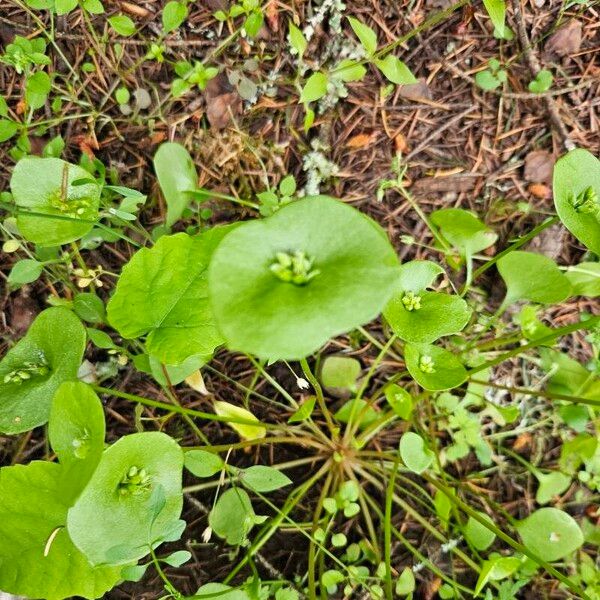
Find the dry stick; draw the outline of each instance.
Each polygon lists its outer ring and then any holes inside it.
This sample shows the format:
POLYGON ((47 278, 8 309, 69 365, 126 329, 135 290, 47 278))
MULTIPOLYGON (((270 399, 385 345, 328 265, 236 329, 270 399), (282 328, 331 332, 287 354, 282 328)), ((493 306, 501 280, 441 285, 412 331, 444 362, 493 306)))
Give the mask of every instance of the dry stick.
MULTIPOLYGON (((527 33, 520 2, 522 0, 514 0, 512 4, 517 26, 517 33, 520 44, 528 64, 531 74, 535 79, 542 69, 530 43, 527 33)), ((544 95, 542 99, 546 107, 550 121, 560 139, 562 145, 568 152, 576 147, 570 138, 566 128, 561 118, 553 96, 549 95, 544 95)))

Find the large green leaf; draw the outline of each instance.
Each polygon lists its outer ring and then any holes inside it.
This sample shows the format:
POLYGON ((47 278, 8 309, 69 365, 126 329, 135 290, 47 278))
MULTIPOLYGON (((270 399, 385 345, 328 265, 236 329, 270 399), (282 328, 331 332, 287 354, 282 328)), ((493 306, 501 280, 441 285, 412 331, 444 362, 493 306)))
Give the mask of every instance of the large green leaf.
POLYGON ((463 209, 449 208, 434 211, 430 216, 432 223, 438 227, 444 238, 458 250, 462 256, 472 256, 494 244, 498 236, 483 223, 471 212, 463 209))
POLYGON ((498 270, 507 285, 507 293, 502 305, 506 306, 523 299, 542 304, 551 304, 560 302, 566 299, 571 293, 571 285, 566 276, 562 273, 551 259, 543 255, 522 251, 513 251, 501 258, 497 264, 498 270))
POLYGON ((92 564, 110 563, 115 564, 131 562, 148 554, 151 546, 168 539, 179 518, 182 507, 182 484, 183 452, 176 442, 165 434, 158 432, 144 432, 123 437, 105 451, 97 468, 87 486, 68 513, 67 525, 69 534, 78 548, 86 555, 92 564))
POLYGON ((69 505, 63 489, 63 478, 62 467, 55 463, 35 461, 26 466, 18 465, 0 469, 0 579, 0 588, 6 592, 33 598, 56 600, 78 596, 92 599, 101 597, 120 580, 120 567, 91 566, 87 559, 74 545, 65 528, 69 505))
POLYGON ((371 220, 354 209, 336 200, 322 195, 303 199, 287 205, 268 218, 245 223, 226 236, 215 252, 209 268, 209 287, 211 303, 216 320, 230 348, 272 359, 299 359, 316 350, 330 338, 376 318, 391 295, 398 275, 398 262, 394 251, 380 228, 371 220))
MULTIPOLYGON (((181 144, 170 142, 164 142, 158 149, 154 157, 154 166, 160 187, 167 205, 166 225, 170 227, 181 218, 183 212, 193 197, 188 193, 197 189, 198 183, 198 177, 194 163, 188 152, 181 144)), ((169 3, 174 5, 178 3, 169 3)))
POLYGON ((42 246, 54 246, 63 244, 79 239, 92 229, 94 221, 98 219, 98 211, 101 189, 99 185, 91 180, 89 173, 80 167, 56 158, 25 157, 18 162, 13 171, 10 184, 15 203, 21 210, 16 218, 19 230, 26 239, 42 246), (76 180, 89 180, 92 182, 81 185, 72 185, 76 180), (27 211, 42 213, 49 216, 38 216, 28 215, 27 211))
POLYGON ((73 500, 86 485, 96 468, 104 450, 105 422, 102 405, 99 399, 89 386, 81 382, 64 382, 58 389, 53 398, 49 421, 48 433, 51 445, 63 468, 63 493, 65 497, 70 494, 73 500))
POLYGON ((44 311, 37 316, 26 335, 5 356, 0 363, 0 432, 14 434, 29 430, 47 422, 53 395, 63 381, 75 379, 82 359, 86 341, 85 329, 79 320, 70 310, 60 307, 53 307, 44 311))
POLYGON ((525 546, 545 561, 554 562, 569 555, 582 545, 584 540, 582 532, 576 521, 567 513, 556 508, 546 507, 536 511, 515 526, 525 546))
POLYGON ((553 178, 553 190, 555 207, 562 222, 576 238, 596 254, 600 256, 600 161, 588 151, 583 149, 575 149, 568 153, 557 161, 554 167, 553 178))
POLYGON ((194 355, 210 356, 223 339, 214 323, 208 299, 207 269, 212 252, 225 234, 232 229, 228 227, 216 227, 194 238, 183 233, 161 237, 153 248, 144 248, 138 251, 123 269, 115 292, 107 306, 108 321, 128 340, 147 334, 146 346, 149 352, 165 364, 175 365, 194 355))
POLYGON ((405 360, 408 371, 418 384, 425 389, 432 391, 438 391, 451 389, 460 385, 467 379, 467 373, 463 365, 454 354, 441 347, 422 344, 406 344, 405 349, 405 360))

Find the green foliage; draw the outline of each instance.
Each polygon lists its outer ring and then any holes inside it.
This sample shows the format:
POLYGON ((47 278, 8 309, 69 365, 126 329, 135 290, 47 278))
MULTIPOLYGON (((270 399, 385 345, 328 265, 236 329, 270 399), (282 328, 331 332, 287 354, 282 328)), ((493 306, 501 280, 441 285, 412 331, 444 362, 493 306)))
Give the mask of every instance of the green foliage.
POLYGON ((186 20, 188 14, 187 1, 171 0, 163 7, 162 18, 162 23, 164 32, 167 33, 171 32, 179 28, 182 23, 186 20))
POLYGON ((241 488, 235 487, 227 490, 220 495, 209 515, 209 524, 215 534, 224 539, 229 545, 238 546, 247 543, 247 537, 254 525, 262 522, 266 519, 256 515, 247 492, 241 488))
POLYGON ((218 454, 201 450, 191 450, 185 453, 185 458, 184 463, 187 470, 197 477, 203 478, 210 477, 219 472, 224 468, 224 463, 218 454))
POLYGON ((572 286, 572 295, 588 297, 592 298, 600 296, 600 263, 583 262, 578 265, 569 267, 565 274, 572 286))
POLYGON ((175 64, 175 71, 179 78, 173 79, 171 91, 174 97, 179 97, 196 87, 201 91, 205 89, 209 81, 215 77, 218 73, 218 68, 214 67, 206 66, 200 61, 180 61, 175 64))
POLYGON ((92 229, 94 223, 97 219, 101 188, 96 182, 92 181, 87 171, 78 166, 70 164, 58 158, 47 158, 27 157, 20 160, 14 168, 10 183, 15 204, 20 209, 17 215, 17 225, 21 234, 28 240, 42 246, 54 246, 64 244, 81 238, 92 229), (80 186, 79 181, 85 181, 80 186))
POLYGON ((499 87, 507 81, 507 73, 505 69, 501 67, 501 63, 496 59, 490 59, 488 63, 489 68, 482 71, 477 72, 475 76, 475 80, 478 86, 484 90, 488 91, 493 90, 499 87))
POLYGON ((0 588, 7 592, 34 598, 44 597, 48 600, 59 600, 73 596, 80 596, 91 599, 101 597, 120 580, 120 569, 112 566, 91 566, 86 557, 72 542, 64 526, 67 516, 69 496, 64 494, 63 485, 64 480, 62 467, 58 464, 35 461, 26 466, 20 465, 0 469, 0 532, 2 539, 0 546, 0 588))
POLYGON ((131 18, 126 15, 122 14, 111 16, 108 20, 111 26, 118 34, 126 37, 130 36, 134 34, 136 30, 135 24, 131 18))
POLYGON ((189 193, 197 189, 198 178, 193 160, 187 151, 181 144, 170 142, 164 142, 158 149, 153 160, 154 167, 167 207, 166 226, 170 227, 181 218, 183 212, 193 198, 189 193))
MULTIPOLYGON (((476 549, 480 551, 483 551, 490 547, 496 537, 495 533, 479 521, 471 516, 467 521, 464 530, 464 534, 467 541, 476 549)), ((492 524, 494 523, 487 513, 477 512, 478 516, 482 519, 492 524)))
POLYGON ((522 540, 526 547, 545 561, 554 562, 569 555, 583 544, 583 535, 576 521, 567 513, 556 508, 541 508, 517 524, 516 528, 522 540))
POLYGON ((452 389, 462 384, 468 375, 464 367, 455 355, 442 347, 423 344, 406 344, 405 353, 406 366, 412 377, 426 390, 437 391, 452 389))
POLYGON ((246 468, 240 472, 240 481, 251 490, 263 493, 271 492, 291 484, 292 482, 289 478, 278 470, 271 467, 261 465, 257 465, 246 468))
POLYGON ((539 71, 536 76, 535 79, 530 82, 528 86, 529 91, 535 93, 541 93, 545 92, 550 89, 553 81, 553 76, 551 71, 545 69, 539 71))
POLYGON ((0 432, 11 434, 27 431, 47 422, 54 393, 64 381, 75 379, 84 353, 86 336, 84 327, 73 313, 66 308, 56 307, 47 309, 38 315, 26 334, 4 357, 0 363, 0 432))
POLYGON ((410 431, 404 433, 400 441, 400 448, 399 446, 400 455, 405 466, 411 471, 418 474, 423 472, 430 466, 434 459, 434 453, 428 448, 427 448, 423 439, 420 435, 410 431))
POLYGON ((48 436, 51 445, 62 467, 62 477, 64 481, 63 494, 73 502, 83 487, 88 483, 101 459, 104 450, 105 424, 102 406, 98 398, 86 384, 79 382, 64 382, 58 389, 53 398, 49 420, 48 436))
POLYGON ((429 344, 442 337, 460 332, 466 325, 471 315, 471 311, 464 300, 456 296, 424 290, 433 283, 429 276, 437 277, 436 265, 427 261, 412 261, 401 266, 401 271, 399 289, 385 308, 384 315, 396 335, 407 342, 429 344))
POLYGON ((179 519, 182 507, 181 474, 183 463, 183 452, 173 439, 161 432, 144 432, 123 437, 105 451, 98 466, 84 490, 68 512, 67 527, 70 536, 75 544, 86 556, 92 565, 111 564, 126 564, 149 554, 150 548, 164 541, 172 541, 180 536, 179 519))
POLYGON ((356 385, 362 368, 359 361, 351 357, 331 355, 325 358, 321 367, 321 382, 325 387, 343 390, 356 391, 356 385))
POLYGON ((563 224, 575 237, 595 254, 600 255, 600 161, 588 151, 583 149, 574 149, 559 159, 554 166, 553 181, 554 203, 558 214, 563 224))
POLYGON ((299 359, 314 351, 332 336, 349 330, 368 321, 377 315, 391 294, 398 270, 397 260, 393 249, 374 223, 350 207, 330 198, 319 196, 292 202, 267 219, 242 224, 225 237, 214 254, 209 269, 209 291, 215 318, 230 348, 252 353, 264 358, 299 359), (319 272, 306 283, 297 284, 280 278, 271 268, 278 260, 277 253, 302 252, 312 263, 313 273, 319 272), (344 237, 332 237, 329 232, 334 228, 345 233, 344 237))
POLYGON ((507 292, 502 306, 506 306, 523 299, 542 304, 554 304, 566 299, 571 294, 571 285, 567 278, 550 258, 539 254, 521 251, 514 251, 499 259, 497 263, 499 273, 507 285, 507 292))
POLYGON ((124 338, 131 339, 147 334, 146 345, 147 351, 165 364, 172 365, 182 362, 193 355, 210 356, 214 350, 223 340, 214 322, 209 305, 206 272, 212 252, 231 227, 213 229, 193 238, 184 233, 161 237, 153 248, 139 250, 123 270, 115 292, 107 306, 108 320, 124 338))

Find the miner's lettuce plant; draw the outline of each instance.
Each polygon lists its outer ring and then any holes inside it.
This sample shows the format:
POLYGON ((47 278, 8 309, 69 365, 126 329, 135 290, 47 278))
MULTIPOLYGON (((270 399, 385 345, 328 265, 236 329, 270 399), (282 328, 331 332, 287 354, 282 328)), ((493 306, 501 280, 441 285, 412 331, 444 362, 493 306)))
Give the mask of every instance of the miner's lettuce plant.
MULTIPOLYGON (((598 298, 600 162, 584 150, 574 150, 556 162, 554 188, 558 217, 546 220, 531 233, 495 253, 498 235, 473 212, 449 207, 424 215, 403 185, 401 168, 384 187, 405 196, 431 231, 431 251, 444 261, 412 260, 402 264, 382 227, 345 202, 325 196, 297 198, 295 185, 278 186, 283 197, 241 204, 263 215, 239 223, 210 227, 203 224, 172 234, 186 214, 197 214, 210 193, 198 189, 194 163, 184 147, 168 142, 156 153, 154 165, 167 208, 165 227, 144 239, 117 277, 105 310, 95 277, 84 276, 96 299, 52 296, 55 307, 44 310, 0 362, 0 433, 14 436, 47 423, 51 451, 44 460, 0 468, 0 589, 14 594, 58 600, 73 596, 97 599, 123 580, 139 581, 151 566, 160 574, 168 597, 183 598, 160 565, 180 566, 190 557, 186 550, 159 557, 161 543, 178 541, 184 533, 182 473, 203 480, 185 488, 186 493, 215 490, 203 530, 189 532, 190 537, 230 545, 238 561, 223 582, 206 582, 192 598, 220 595, 243 600, 256 597, 297 598, 300 593, 283 582, 261 582, 257 575, 233 588, 246 564, 254 572, 254 556, 285 525, 309 540, 307 578, 293 583, 310 598, 368 593, 373 598, 409 597, 416 590, 415 570, 395 572, 391 549, 397 540, 443 581, 439 594, 446 598, 513 593, 545 569, 566 590, 581 597, 581 579, 565 576, 561 563, 598 535, 590 519, 569 514, 569 505, 553 502, 577 480, 591 492, 600 489, 600 451, 597 439, 586 431, 598 404, 599 317, 583 312, 581 320, 555 329, 541 321, 542 309, 576 296, 598 298), (503 438, 483 435, 490 422, 501 427, 517 420, 521 407, 489 401, 491 389, 550 398, 566 431, 557 471, 516 459, 534 479, 535 507, 514 519, 485 495, 467 491, 444 469, 473 453, 487 469, 502 450, 503 438), (185 448, 164 432, 172 419, 135 419, 138 431, 106 445, 103 407, 97 392, 182 417, 201 440, 206 438, 199 421, 219 421, 242 440, 237 444, 185 448), (86 341, 155 378, 169 403, 81 381, 86 341), (244 406, 206 394, 202 372, 222 348, 242 354, 257 372, 251 387, 235 381, 247 393, 244 406), (400 510, 415 518, 426 531, 473 570, 472 588, 459 584, 420 553, 391 517, 400 510), (559 218, 589 251, 578 265, 562 266, 521 246, 559 218), (281 442, 302 446, 302 457, 281 465, 236 467, 230 457, 235 449, 281 442), (494 383, 494 367, 518 356, 544 374, 533 390, 494 383), (555 348, 558 338, 585 329, 593 358, 585 365, 555 348), (487 312, 478 278, 495 269, 504 284, 495 312, 487 312), (213 411, 205 412, 179 405, 172 389, 185 381, 213 411), (362 353, 342 352, 331 339, 348 334, 348 350, 361 339, 379 350, 364 371, 362 353), (299 525, 290 516, 318 483, 323 485, 310 520, 299 525), (268 369, 274 361, 298 361, 300 366, 284 363, 302 394, 292 394, 268 369), (251 411, 250 397, 269 402, 270 411, 288 411, 287 422, 273 423, 251 411), (283 470, 304 465, 308 475, 298 486, 283 470), (273 400, 255 389, 260 377, 279 395, 273 400), (379 369, 388 358, 396 371, 387 379, 379 377, 379 369), (362 326, 381 316, 381 327, 375 336, 362 326), (416 512, 412 502, 433 514, 436 526, 416 512), (378 450, 391 437, 395 448, 378 450)), ((25 158, 16 165, 11 183, 19 240, 52 247, 68 244, 75 256, 89 231, 103 218, 128 243, 127 227, 140 234, 132 204, 140 197, 59 159, 25 158), (106 189, 132 201, 111 214, 106 189)), ((377 43, 369 31, 352 24, 365 48, 377 43)))

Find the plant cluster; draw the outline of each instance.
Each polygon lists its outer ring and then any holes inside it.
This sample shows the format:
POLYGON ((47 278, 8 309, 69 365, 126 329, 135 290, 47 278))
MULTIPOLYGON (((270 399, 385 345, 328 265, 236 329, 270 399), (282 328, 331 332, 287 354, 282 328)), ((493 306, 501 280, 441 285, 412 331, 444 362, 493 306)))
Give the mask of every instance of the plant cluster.
MULTIPOLYGON (((182 519, 182 469, 201 479, 217 477, 215 498, 203 536, 207 543, 214 535, 245 554, 225 582, 208 582, 195 596, 298 598, 300 593, 347 596, 362 588, 375 598, 412 595, 419 564, 431 569, 444 580, 440 597, 508 597, 543 569, 576 595, 593 579, 584 560, 577 575, 563 573, 556 564, 599 535, 589 520, 583 528, 566 510, 547 505, 576 479, 593 492, 600 486, 600 452, 597 438, 585 432, 600 398, 598 316, 583 313, 580 321, 554 330, 537 319, 537 307, 560 303, 573 294, 598 297, 598 262, 587 261, 564 271, 545 256, 521 250, 522 239, 491 257, 480 254, 497 242, 497 235, 469 211, 445 208, 423 216, 448 269, 466 274, 460 291, 442 264, 423 259, 402 263, 379 225, 346 203, 324 196, 296 198, 293 178, 283 179, 277 191, 260 195, 262 218, 179 233, 168 232, 208 191, 198 189, 194 163, 181 144, 165 143, 157 150, 154 166, 168 208, 165 226, 123 266, 106 306, 97 292, 107 274, 85 264, 77 244, 109 233, 126 240, 145 195, 107 182, 101 165, 73 165, 56 158, 25 157, 16 164, 11 181, 11 203, 16 216, 11 252, 35 244, 35 255, 15 263, 9 279, 15 287, 34 280, 44 271, 76 278, 79 290, 71 299, 52 296, 52 306, 38 315, 27 333, 0 361, 0 432, 12 436, 46 424, 54 459, 0 469, 0 589, 26 596, 60 600, 75 595, 96 599, 122 580, 139 581, 151 565, 163 577, 167 597, 184 598, 164 573, 164 565, 179 566, 192 556, 187 549, 159 556, 159 545, 180 539, 187 525, 182 519), (520 409, 488 401, 493 368, 507 359, 537 350, 548 384, 543 394, 561 404, 560 417, 578 433, 563 445, 559 471, 546 472, 518 457, 538 482, 536 510, 521 520, 504 515, 517 540, 496 522, 493 509, 477 510, 443 467, 474 452, 483 467, 491 465, 497 448, 481 437, 482 426, 514 422, 520 409), (167 388, 183 381, 202 391, 201 369, 221 346, 245 355, 290 404, 288 424, 264 423, 247 408, 216 399, 209 414, 78 381, 87 341, 152 375, 167 388), (230 425, 246 444, 286 435, 312 447, 321 466, 278 507, 264 495, 294 485, 281 469, 260 464, 240 470, 209 446, 188 449, 160 430, 130 434, 106 446, 103 409, 96 392, 114 395, 181 415, 199 432, 194 420, 213 419, 230 425), (232 580, 283 523, 295 524, 290 515, 313 484, 326 478, 308 533, 310 566, 307 581, 265 583, 255 576, 233 589, 232 580), (445 533, 422 523, 478 574, 473 588, 452 581, 408 542, 391 518, 397 508, 416 515, 404 494, 420 498, 419 477, 436 490, 433 506, 445 533), (387 337, 366 376, 357 360, 342 354, 320 358, 320 349, 334 337, 356 331, 381 315, 387 337), (494 315, 476 314, 476 278, 495 265, 507 288, 503 302, 494 315), (589 331, 596 361, 584 366, 552 347, 558 339, 579 329, 589 331), (278 361, 298 361, 304 377, 296 376, 299 388, 315 391, 301 403, 269 375, 265 365, 278 361), (443 449, 432 445, 423 434, 419 405, 430 400, 452 443, 443 449), (520 334, 481 338, 501 327, 500 315, 521 301, 520 334), (369 444, 398 423, 406 424, 397 448, 375 453, 369 444), (394 571, 391 544, 404 544, 419 561, 412 570, 394 571), (378 384, 375 371, 388 354, 406 367, 378 384), (350 542, 347 524, 354 519, 364 519, 367 537, 350 542), (267 503, 275 515, 258 515, 253 508, 253 495, 267 503), (332 414, 328 397, 345 397, 344 404, 332 414), (476 563, 460 549, 464 544, 482 558, 476 563), (385 501, 380 505, 365 485, 378 489, 385 501), (322 363, 314 373, 307 360, 313 355, 322 363), (381 542, 374 526, 379 522, 384 534, 381 542)), ((557 162, 553 179, 557 216, 540 225, 533 234, 559 219, 592 254, 600 255, 600 162, 585 150, 573 150, 557 162)), ((382 186, 406 194, 400 157, 395 164, 396 177, 382 186)))

